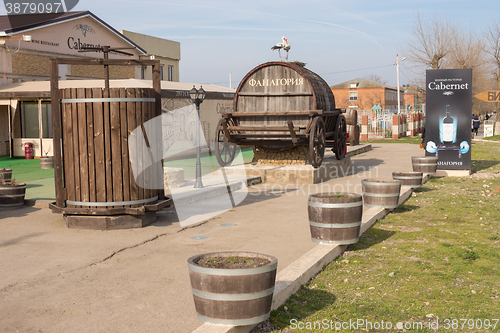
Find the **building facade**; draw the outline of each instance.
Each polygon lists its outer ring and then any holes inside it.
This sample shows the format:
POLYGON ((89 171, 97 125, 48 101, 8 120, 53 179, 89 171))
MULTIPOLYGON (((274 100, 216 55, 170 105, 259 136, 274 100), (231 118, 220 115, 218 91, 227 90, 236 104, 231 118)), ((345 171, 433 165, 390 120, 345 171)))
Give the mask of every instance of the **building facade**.
MULTIPOLYGON (((179 82, 179 62, 181 57, 180 48, 180 43, 178 42, 124 30, 120 30, 119 32, 145 50, 147 50, 147 55, 141 55, 140 59, 151 59, 160 60, 161 81, 170 81, 179 82)), ((135 77, 138 79, 144 79, 151 80, 151 73, 143 68, 136 68, 135 77)))
MULTIPOLYGON (((104 58, 104 52, 88 49, 109 46, 126 54, 111 51, 108 55, 110 59, 142 59, 154 57, 164 65, 164 81, 179 81, 180 43, 125 31, 121 33, 89 11, 80 11, 61 14, 37 14, 19 15, 16 27, 12 28, 8 16, 0 16, 0 88, 35 81, 48 81, 50 77, 50 59, 58 57, 71 58, 104 58), (136 40, 149 49, 139 46, 132 38, 136 40)), ((0 155, 19 154, 20 147, 27 140, 34 140, 36 156, 44 154, 42 142, 47 142, 47 148, 52 137, 51 121, 50 98, 42 94, 27 91, 26 93, 18 93, 9 98, 8 92, 0 102, 0 155)), ((104 68, 100 66, 59 65, 59 81, 72 80, 91 80, 104 78, 104 68)), ((109 66, 109 79, 151 79, 151 71, 137 66, 109 66)))
MULTIPOLYGON (((376 82, 358 78, 336 85, 330 87, 335 97, 336 107, 339 108, 349 108, 365 110, 370 110, 375 106, 380 106, 383 110, 397 112, 397 87, 392 87, 376 82)), ((404 89, 400 90, 401 108, 403 111, 404 103, 404 89)))

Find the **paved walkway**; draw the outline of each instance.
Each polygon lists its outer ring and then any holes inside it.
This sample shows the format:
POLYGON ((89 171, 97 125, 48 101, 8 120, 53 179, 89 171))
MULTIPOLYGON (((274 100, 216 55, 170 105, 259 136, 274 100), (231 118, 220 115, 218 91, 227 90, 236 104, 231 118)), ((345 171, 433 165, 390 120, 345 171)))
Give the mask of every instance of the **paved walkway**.
POLYGON ((352 158, 352 166, 344 176, 322 184, 298 187, 260 184, 250 187, 248 196, 239 206, 195 227, 181 228, 173 212, 160 212, 157 223, 143 229, 102 231, 66 229, 62 216, 51 213, 46 202, 38 202, 35 206, 13 211, 0 211, 0 266, 0 332, 121 332, 191 332, 202 324, 196 317, 186 261, 191 256, 201 253, 225 250, 236 250, 260 252, 278 257, 278 271, 282 270, 317 245, 310 238, 307 213, 307 194, 330 190, 361 193, 360 179, 377 177, 390 179, 392 171, 411 171, 411 156, 423 156, 423 150, 416 145, 404 144, 372 144, 374 150, 352 158), (207 237, 200 240, 197 236, 207 237))

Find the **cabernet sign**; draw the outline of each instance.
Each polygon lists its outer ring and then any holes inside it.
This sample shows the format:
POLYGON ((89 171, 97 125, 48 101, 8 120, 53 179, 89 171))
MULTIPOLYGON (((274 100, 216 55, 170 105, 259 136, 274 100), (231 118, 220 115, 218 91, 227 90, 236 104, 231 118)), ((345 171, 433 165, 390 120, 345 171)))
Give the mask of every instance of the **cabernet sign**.
POLYGON ((459 170, 471 170, 471 127, 472 105, 472 69, 445 69, 443 70, 426 70, 426 110, 425 143, 426 156, 438 156, 438 169, 459 170))

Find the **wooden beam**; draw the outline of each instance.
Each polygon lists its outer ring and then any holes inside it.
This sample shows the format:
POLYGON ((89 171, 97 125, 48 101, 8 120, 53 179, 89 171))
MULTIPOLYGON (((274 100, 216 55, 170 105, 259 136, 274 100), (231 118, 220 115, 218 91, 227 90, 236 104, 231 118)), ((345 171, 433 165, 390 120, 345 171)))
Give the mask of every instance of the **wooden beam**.
MULTIPOLYGON (((265 126, 229 126, 226 128, 230 131, 248 131, 252 132, 267 131, 281 131, 286 132, 290 131, 290 128, 288 124, 288 127, 265 126)), ((292 125, 292 129, 296 131, 300 131, 301 127, 293 127, 293 122, 292 125)), ((303 130, 306 127, 302 127, 303 130)))
POLYGON ((51 79, 50 83, 51 89, 51 106, 52 114, 53 136, 54 167, 54 174, 56 194, 56 205, 59 207, 64 207, 63 177, 62 162, 62 154, 61 150, 62 144, 61 135, 62 131, 61 124, 61 113, 59 101, 59 89, 58 82, 59 78, 58 71, 58 62, 51 59, 50 64, 51 79))
POLYGON ((294 145, 297 144, 297 139, 293 124, 293 122, 292 121, 288 121, 288 128, 290 132, 292 139, 292 141, 294 145))

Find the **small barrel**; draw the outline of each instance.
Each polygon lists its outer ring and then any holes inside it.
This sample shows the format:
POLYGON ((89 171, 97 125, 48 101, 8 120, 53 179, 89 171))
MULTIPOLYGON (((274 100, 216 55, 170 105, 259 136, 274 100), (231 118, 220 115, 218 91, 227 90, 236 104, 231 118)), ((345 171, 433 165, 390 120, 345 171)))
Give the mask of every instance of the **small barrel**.
POLYGON ((361 195, 352 193, 317 193, 309 196, 308 203, 308 211, 311 237, 314 242, 321 243, 346 245, 356 243, 358 240, 362 221, 363 203, 361 195))
POLYGON ((437 169, 437 163, 438 159, 439 158, 435 157, 425 156, 427 157, 412 157, 412 163, 413 171, 415 172, 419 172, 431 174, 435 174, 437 169))
POLYGON ((40 163, 41 169, 53 169, 54 167, 54 161, 53 157, 41 157, 40 159, 40 163))
POLYGON ((396 180, 401 181, 402 185, 404 186, 408 186, 412 188, 417 188, 421 186, 422 185, 422 181, 423 173, 421 172, 393 172, 392 175, 393 175, 393 179, 396 180))
POLYGON ((12 174, 12 169, 2 168, 0 168, 0 184, 2 181, 6 183, 10 183, 11 182, 12 174))
POLYGON ((15 209, 22 208, 24 204, 25 193, 26 189, 26 183, 19 183, 16 185, 0 185, 0 210, 15 209))
POLYGON ((365 206, 370 207, 375 207, 391 209, 396 208, 398 205, 401 185, 401 181, 389 180, 365 179, 361 181, 362 185, 363 199, 365 206))
POLYGON ((359 139, 360 135, 359 130, 359 125, 346 125, 346 129, 348 134, 348 141, 351 146, 353 146, 359 144, 359 139))
POLYGON ((277 261, 275 257, 263 254, 247 252, 218 252, 193 256, 188 259, 189 273, 197 316, 202 321, 222 325, 235 325, 239 326, 256 324, 269 318, 270 314, 275 283, 277 265, 277 261), (250 268, 221 269, 204 267, 197 264, 200 259, 214 256, 227 257, 227 258, 237 256, 252 258, 263 258, 269 260, 269 264, 260 267, 250 268))
POLYGON ((348 109, 345 114, 346 124, 347 125, 357 125, 357 120, 358 116, 357 114, 357 110, 353 109, 348 109))

